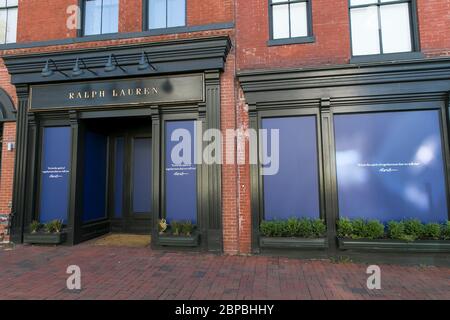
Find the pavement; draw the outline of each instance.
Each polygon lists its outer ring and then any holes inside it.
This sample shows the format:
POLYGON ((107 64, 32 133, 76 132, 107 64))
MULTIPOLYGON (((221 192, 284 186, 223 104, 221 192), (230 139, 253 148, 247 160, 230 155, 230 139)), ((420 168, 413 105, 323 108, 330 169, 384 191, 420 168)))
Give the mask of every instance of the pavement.
POLYGON ((348 262, 337 263, 327 260, 303 260, 279 257, 259 256, 234 256, 187 252, 169 252, 153 250, 148 247, 99 246, 91 243, 87 243, 71 247, 65 246, 52 247, 32 246, 0 247, 0 299, 117 299, 208 300, 299 299, 303 300, 316 299, 330 300, 343 299, 450 299, 450 268, 431 266, 415 266, 379 265, 381 272, 381 289, 369 290, 367 286, 367 265, 348 262), (69 290, 67 286, 68 277, 67 268, 72 265, 79 266, 81 289, 69 290))

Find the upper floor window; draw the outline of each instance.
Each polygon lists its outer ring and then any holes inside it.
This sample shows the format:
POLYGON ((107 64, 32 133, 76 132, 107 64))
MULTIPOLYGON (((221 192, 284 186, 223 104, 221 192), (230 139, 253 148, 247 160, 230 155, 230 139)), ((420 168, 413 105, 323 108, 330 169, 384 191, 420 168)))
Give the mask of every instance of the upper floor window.
POLYGON ((310 36, 312 34, 311 29, 311 7, 310 0, 269 0, 270 12, 271 39, 275 40, 278 39, 284 39, 304 37, 310 36))
POLYGON ((119 6, 119 0, 84 0, 84 16, 83 31, 84 35, 92 35, 99 34, 114 33, 118 32, 119 6))
POLYGON ((414 51, 414 41, 413 8, 414 0, 350 0, 351 35, 353 56, 394 53, 409 52, 414 51))
POLYGON ((11 43, 16 42, 17 26, 18 2, 18 0, 0 0, 0 44, 11 43))
POLYGON ((164 28, 186 26, 186 0, 147 0, 147 17, 148 29, 155 29, 164 28))

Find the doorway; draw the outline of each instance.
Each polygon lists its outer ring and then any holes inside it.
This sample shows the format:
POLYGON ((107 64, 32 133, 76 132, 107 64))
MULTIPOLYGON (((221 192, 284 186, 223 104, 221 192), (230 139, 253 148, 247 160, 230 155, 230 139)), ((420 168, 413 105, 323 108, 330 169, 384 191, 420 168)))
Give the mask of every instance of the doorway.
POLYGON ((110 222, 110 231, 120 233, 143 234, 150 234, 151 230, 152 192, 152 148, 151 123, 148 119, 134 118, 121 118, 120 120, 110 119, 92 122, 87 124, 87 131, 101 131, 107 140, 108 144, 105 160, 106 160, 107 181, 106 194, 106 208, 107 218, 110 222))

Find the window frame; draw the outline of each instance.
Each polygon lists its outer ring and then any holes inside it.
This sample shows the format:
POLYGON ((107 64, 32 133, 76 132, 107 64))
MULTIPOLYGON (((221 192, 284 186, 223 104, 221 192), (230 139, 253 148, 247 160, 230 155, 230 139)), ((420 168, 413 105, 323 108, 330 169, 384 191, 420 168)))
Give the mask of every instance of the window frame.
POLYGON ((351 5, 352 0, 348 0, 348 14, 349 24, 350 40, 351 62, 367 62, 379 60, 385 60, 407 58, 420 58, 420 45, 417 10, 417 0, 399 0, 383 3, 379 0, 375 3, 359 5, 351 5), (409 3, 409 8, 411 47, 411 51, 391 53, 383 53, 383 42, 380 25, 378 29, 379 36, 380 52, 376 54, 358 55, 353 54, 352 20, 351 13, 352 9, 363 8, 373 6, 377 6, 378 10, 378 20, 380 20, 380 7, 382 6, 398 4, 402 4, 405 3, 409 3))
POLYGON ((18 13, 19 2, 17 2, 17 5, 8 5, 8 0, 6 0, 6 5, 4 6, 0 6, 0 10, 6 10, 5 32, 5 38, 1 40, 0 39, 0 44, 4 45, 6 44, 17 43, 17 34, 18 20, 18 16, 17 14, 16 24, 16 35, 14 41, 15 42, 7 42, 8 26, 8 18, 9 16, 8 11, 11 9, 17 9, 17 13, 18 13))
MULTIPOLYGON (((79 0, 79 6, 81 14, 81 18, 80 16, 81 22, 80 27, 78 35, 80 37, 92 37, 110 34, 115 34, 119 33, 119 30, 116 32, 112 32, 104 33, 102 32, 103 26, 103 0, 100 1, 102 1, 101 12, 100 30, 101 32, 99 33, 86 35, 85 32, 86 10, 86 1, 89 1, 87 0, 79 0)), ((119 29, 120 12, 120 0, 116 0, 118 1, 118 27, 119 29)))
MULTIPOLYGON (((281 2, 275 3, 271 2, 274 0, 268 0, 268 6, 269 28, 269 39, 267 44, 270 46, 277 45, 293 44, 310 43, 315 42, 315 38, 313 34, 312 11, 312 0, 285 0, 281 2), (307 8, 307 36, 294 37, 282 38, 274 39, 273 34, 273 28, 274 24, 273 17, 273 6, 289 4, 289 19, 291 19, 290 8, 290 4, 297 3, 301 3, 305 1, 307 8)), ((291 35, 291 25, 289 22, 289 32, 291 35)))
POLYGON ((142 18, 143 16, 143 21, 142 25, 143 31, 167 30, 175 29, 184 28, 188 26, 187 22, 188 6, 187 0, 184 0, 185 4, 184 21, 184 25, 179 26, 169 27, 167 25, 168 10, 167 1, 169 0, 165 0, 166 2, 166 27, 160 28, 156 28, 150 29, 149 24, 150 26, 149 20, 150 16, 149 15, 149 1, 151 0, 143 0, 142 11, 143 9, 142 18))

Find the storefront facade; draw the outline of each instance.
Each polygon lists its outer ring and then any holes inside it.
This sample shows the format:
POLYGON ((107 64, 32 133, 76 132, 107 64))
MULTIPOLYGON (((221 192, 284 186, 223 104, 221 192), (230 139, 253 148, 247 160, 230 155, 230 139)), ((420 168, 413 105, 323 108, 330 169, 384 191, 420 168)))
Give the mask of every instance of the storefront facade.
POLYGON ((56 15, 35 2, 11 4, 4 9, 13 14, 18 9, 17 43, 1 44, 0 84, 8 100, 0 95, 3 129, 0 211, 7 239, 20 244, 30 234, 32 222, 63 221, 68 235, 64 242, 72 245, 112 232, 152 234, 152 247, 199 250, 237 254, 290 254, 305 257, 333 257, 345 254, 362 254, 365 258, 379 254, 450 259, 449 177, 450 39, 447 31, 434 28, 436 24, 447 25, 448 7, 445 0, 434 3, 418 0, 341 0, 333 2, 318 0, 173 1, 178 5, 169 6, 167 1, 137 0, 103 2, 62 0, 55 4, 56 15), (164 224, 183 221, 195 227, 195 232, 185 239, 164 237, 164 224), (404 232, 393 239, 394 223, 408 220, 423 223, 420 239, 404 232), (172 154, 187 136, 194 142, 181 156, 189 161, 174 164, 172 154), (358 223, 370 223, 370 234, 354 234, 358 223), (212 141, 222 147, 220 156, 208 152, 212 141), (208 129, 220 131, 221 140, 204 134, 208 129), (67 29, 74 15, 82 20, 73 28, 67 29), (355 222, 350 233, 342 230, 342 224, 355 222), (48 30, 43 30, 35 13, 48 23, 48 30), (289 231, 279 231, 282 223, 289 231))
POLYGON ((191 221, 201 235, 193 247, 211 251, 222 251, 221 196, 221 172, 218 166, 211 167, 191 161, 189 167, 173 165, 170 156, 173 132, 178 129, 186 130, 193 138, 198 130, 220 127, 220 79, 231 44, 227 36, 193 41, 189 40, 135 45, 107 50, 80 50, 45 55, 5 56, 4 60, 12 77, 12 82, 18 88, 19 108, 17 117, 18 131, 18 143, 14 194, 17 213, 12 221, 12 241, 21 242, 33 220, 43 223, 61 219, 67 228, 67 244, 76 244, 112 231, 143 234, 152 233, 152 244, 158 247, 158 224, 161 218, 170 221, 191 221), (73 66, 81 60, 84 66, 79 75, 73 66), (64 64, 72 66, 68 71, 64 64))

